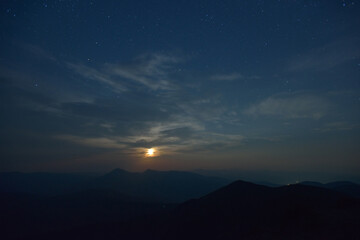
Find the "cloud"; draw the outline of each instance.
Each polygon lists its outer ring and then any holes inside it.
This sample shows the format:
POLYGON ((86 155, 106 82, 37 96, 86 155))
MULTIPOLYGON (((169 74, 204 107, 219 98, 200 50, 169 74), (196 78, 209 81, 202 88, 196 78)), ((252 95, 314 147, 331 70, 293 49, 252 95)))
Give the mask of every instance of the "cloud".
POLYGON ((47 104, 30 100, 31 99, 28 99, 25 101, 20 105, 19 105, 37 112, 44 112, 49 113, 55 115, 59 117, 61 116, 62 117, 66 115, 66 114, 58 105, 53 103, 47 104))
POLYGON ((54 55, 41 47, 36 45, 25 43, 21 43, 21 42, 17 44, 23 49, 29 52, 35 56, 39 58, 40 58, 53 61, 56 62, 57 60, 54 55))
POLYGON ((101 136, 86 137, 73 135, 57 135, 55 138, 75 143, 81 145, 92 147, 108 149, 116 149, 129 152, 130 153, 139 153, 144 152, 146 148, 155 147, 161 150, 161 155, 173 153, 208 151, 212 151, 215 149, 221 149, 241 145, 245 137, 241 135, 216 133, 206 130, 202 124, 194 119, 179 116, 178 118, 163 122, 150 122, 144 123, 147 127, 138 132, 132 131, 118 135, 115 130, 111 132, 107 132, 101 136))
POLYGON ((99 126, 103 128, 108 130, 109 132, 113 132, 114 128, 115 128, 115 124, 111 123, 100 123, 99 126))
POLYGON ((126 145, 118 142, 116 138, 102 137, 84 137, 69 135, 57 135, 59 136, 55 136, 55 138, 72 142, 82 145, 93 147, 101 148, 114 149, 122 149, 126 147, 126 145))
POLYGON ((237 147, 244 144, 245 136, 238 134, 224 134, 211 132, 203 132, 198 134, 193 138, 189 138, 182 143, 182 151, 192 152, 203 151, 208 151, 213 152, 214 150, 218 150, 225 149, 233 147, 237 147))
POLYGON ((133 131, 133 133, 126 136, 118 137, 122 142, 127 144, 130 146, 141 146, 148 147, 156 145, 157 146, 162 146, 177 143, 181 143, 185 141, 189 138, 194 137, 197 132, 201 132, 205 130, 204 126, 196 120, 190 117, 179 116, 173 115, 170 120, 164 121, 154 121, 144 122, 144 128, 140 131, 133 131))
POLYGON ((219 81, 232 81, 242 79, 250 80, 251 79, 258 79, 261 77, 257 76, 245 76, 239 73, 235 72, 234 73, 226 74, 222 74, 214 75, 210 77, 210 80, 219 81))
POLYGON ((347 122, 332 122, 325 124, 323 127, 319 128, 315 128, 316 131, 324 132, 337 131, 347 131, 352 130, 358 128, 359 128, 359 124, 355 124, 347 122))
POLYGON ((120 82, 113 79, 111 75, 105 72, 102 72, 84 65, 83 64, 79 64, 67 63, 68 67, 73 70, 77 73, 85 78, 98 81, 112 87, 113 91, 118 92, 123 92, 127 90, 127 88, 123 86, 120 82))
POLYGON ((68 63, 68 67, 85 78, 100 82, 109 86, 116 92, 124 92, 133 86, 129 83, 134 83, 139 84, 153 90, 173 90, 177 88, 175 84, 171 80, 169 76, 174 63, 179 63, 180 59, 173 56, 161 54, 149 54, 136 58, 133 62, 126 64, 118 64, 110 63, 100 66, 100 70, 81 64, 68 63), (131 85, 128 89, 127 85, 131 85))
POLYGON ((332 68, 349 61, 355 60, 360 58, 360 43, 358 39, 342 39, 330 43, 318 48, 312 49, 308 52, 301 55, 293 59, 290 63, 288 68, 290 72, 295 72, 308 70, 313 71, 324 71, 332 68))
POLYGON ((138 58, 131 64, 108 64, 107 68, 110 74, 123 78, 134 81, 147 87, 152 90, 156 90, 160 89, 165 90, 171 90, 176 88, 174 84, 172 84, 170 80, 169 73, 174 63, 177 63, 181 60, 175 57, 161 54, 151 54, 149 55, 145 55, 138 58))
POLYGON ((0 67, 0 77, 3 81, 3 87, 7 89, 7 92, 13 92, 12 96, 16 96, 16 100, 23 100, 21 106, 27 105, 31 109, 38 111, 44 110, 48 112, 58 112, 53 110, 56 108, 60 108, 60 105, 64 103, 93 103, 95 99, 94 95, 87 93, 86 90, 80 92, 75 84, 71 89, 66 82, 67 78, 64 76, 38 72, 36 70, 36 66, 33 66, 34 72, 17 68, 19 66, 13 66, 11 67, 0 67), (34 106, 38 104, 38 107, 34 106))
POLYGON ((215 75, 210 77, 211 80, 220 81, 231 81, 243 78, 243 76, 241 74, 237 73, 231 73, 231 74, 215 75))
POLYGON ((145 136, 130 136, 126 137, 120 136, 86 137, 71 135, 58 135, 54 137, 57 139, 63 140, 81 145, 94 148, 113 149, 122 150, 131 153, 141 152, 148 148, 153 147, 157 149, 161 149, 161 155, 166 155, 172 153, 194 152, 205 151, 213 151, 238 146, 243 144, 245 137, 241 135, 204 132, 193 133, 191 137, 187 137, 183 138, 175 136, 169 136, 163 135, 155 137, 145 136))
POLYGON ((266 99, 258 103, 251 106, 243 112, 247 115, 255 116, 275 116, 289 119, 304 118, 309 118, 317 120, 323 117, 326 113, 328 108, 328 104, 326 100, 320 97, 311 95, 287 95, 283 96, 273 96, 266 99))
POLYGON ((98 126, 102 128, 111 128, 111 131, 103 132, 101 136, 86 137, 71 135, 58 135, 54 138, 68 141, 82 145, 99 148, 120 149, 135 149, 139 147, 165 146, 171 144, 185 141, 187 137, 194 132, 204 130, 204 127, 199 123, 192 119, 180 116, 175 119, 161 122, 155 121, 142 122, 139 130, 135 129, 136 125, 129 125, 130 128, 128 132, 119 134, 116 124, 102 123, 98 126), (183 135, 182 133, 186 128, 189 134, 183 135))
POLYGON ((163 132, 176 129, 185 128, 189 128, 196 131, 200 131, 204 130, 204 126, 202 124, 191 117, 186 117, 179 115, 175 115, 171 117, 177 120, 167 121, 169 122, 155 123, 151 123, 151 128, 150 126, 149 133, 152 135, 158 135, 162 133, 163 132))
POLYGON ((177 104, 181 111, 185 113, 189 116, 193 116, 206 122, 215 122, 219 121, 224 120, 224 116, 227 108, 218 102, 217 102, 216 98, 211 98, 213 99, 194 100, 186 102, 187 101, 180 102, 177 104))

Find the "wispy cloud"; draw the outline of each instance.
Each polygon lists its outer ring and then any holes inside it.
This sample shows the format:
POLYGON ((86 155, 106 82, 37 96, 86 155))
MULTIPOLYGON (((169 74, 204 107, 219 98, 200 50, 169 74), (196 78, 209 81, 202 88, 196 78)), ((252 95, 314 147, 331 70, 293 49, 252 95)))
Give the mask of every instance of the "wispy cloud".
POLYGON ((26 51, 27 51, 33 55, 39 58, 40 58, 53 61, 57 61, 56 57, 53 54, 39 46, 27 43, 20 43, 22 42, 18 43, 19 46, 26 51))
POLYGON ((194 152, 199 151, 208 151, 212 152, 215 150, 225 149, 233 147, 237 147, 244 144, 245 136, 238 134, 225 134, 210 132, 203 132, 198 134, 197 134, 195 138, 188 139, 182 143, 182 151, 194 152))
POLYGON ((243 76, 241 74, 237 73, 232 73, 230 74, 225 74, 215 75, 210 77, 211 80, 220 81, 231 81, 243 78, 243 76))
POLYGON ((134 81, 147 87, 153 90, 163 89, 164 90, 168 90, 175 89, 175 85, 171 83, 169 75, 169 71, 174 63, 177 63, 181 60, 173 56, 166 55, 160 54, 152 54, 150 55, 145 55, 138 58, 131 64, 108 64, 107 69, 109 73, 119 77, 134 81))
POLYGON ((243 145, 245 138, 243 135, 227 134, 214 133, 205 131, 203 132, 198 132, 193 134, 191 138, 184 138, 173 136, 165 136, 165 135, 156 137, 142 136, 137 136, 119 137, 115 136, 93 137, 84 137, 72 135, 58 135, 54 137, 57 139, 63 140, 85 146, 98 148, 120 150, 126 151, 130 153, 139 152, 139 150, 145 151, 145 149, 152 147, 162 150, 161 155, 166 155, 172 153, 192 152, 207 151, 211 151, 229 148, 237 146, 243 145))
POLYGON ((158 135, 164 132, 175 129, 186 128, 184 127, 189 128, 193 130, 198 131, 204 130, 204 126, 198 121, 191 117, 186 117, 179 115, 174 115, 173 118, 177 120, 175 120, 161 123, 151 123, 150 126, 149 133, 152 135, 158 135))
POLYGON ((303 118, 319 119, 326 115, 329 105, 326 100, 320 97, 311 95, 285 95, 283 96, 273 96, 266 99, 258 103, 251 106, 243 112, 247 115, 256 116, 260 116, 264 115, 281 117, 290 119, 303 118))
POLYGON ((100 123, 99 126, 103 128, 108 130, 109 132, 113 132, 115 127, 115 124, 113 123, 100 123))
POLYGON ((61 76, 57 76, 35 72, 20 70, 15 67, 0 67, 0 76, 3 81, 3 85, 9 92, 13 92, 13 96, 16 96, 15 101, 11 102, 15 106, 24 107, 30 110, 41 112, 45 112, 52 113, 58 116, 64 115, 64 111, 60 108, 62 104, 75 103, 84 103, 91 104, 95 102, 95 97, 92 95, 85 92, 80 92, 69 88, 64 84, 58 84, 66 80, 61 76))
POLYGON ((107 137, 83 137, 71 135, 57 135, 59 136, 55 136, 55 138, 72 142, 82 145, 93 147, 111 149, 122 149, 126 147, 126 145, 118 142, 119 141, 115 138, 107 137))
POLYGON ((53 102, 46 103, 38 101, 35 101, 31 99, 24 99, 18 105, 19 107, 23 107, 27 109, 29 109, 36 112, 42 112, 49 113, 56 116, 61 117, 65 116, 66 114, 60 107, 59 105, 53 102))
POLYGON ((214 75, 210 77, 210 80, 219 81, 231 81, 243 79, 249 80, 254 79, 258 79, 261 77, 257 76, 245 76, 239 73, 235 72, 227 74, 222 74, 214 75))
POLYGON ((161 154, 179 153, 184 152, 212 151, 215 149, 222 149, 242 145, 244 141, 245 137, 241 135, 217 133, 206 130, 204 125, 195 119, 186 117, 178 116, 179 117, 162 122, 147 122, 145 128, 140 131, 133 130, 126 134, 122 134, 118 135, 115 131, 105 133, 101 136, 86 137, 71 135, 58 135, 54 138, 86 146, 107 149, 116 149, 133 153, 137 152, 138 153, 144 152, 146 148, 154 147, 161 150, 161 154))
POLYGON ((124 64, 119 64, 109 63, 99 67, 98 69, 81 64, 68 63, 68 67, 85 78, 98 81, 111 87, 115 92, 122 92, 128 90, 128 89, 129 81, 146 87, 152 90, 172 90, 176 89, 176 85, 171 80, 169 74, 174 64, 179 62, 181 60, 173 56, 161 54, 148 54, 137 58, 130 63, 124 64))
POLYGON ((298 56, 291 61, 290 62, 288 69, 295 72, 308 70, 315 71, 322 71, 327 70, 349 61, 359 59, 360 55, 359 39, 341 39, 328 44, 318 48, 312 49, 308 52, 298 56))
POLYGON ((78 64, 68 63, 68 67, 85 78, 101 82, 111 87, 112 87, 113 91, 118 92, 122 92, 127 90, 127 88, 123 86, 120 82, 112 78, 112 76, 108 73, 91 68, 82 64, 78 64))
POLYGON ((178 106, 181 110, 181 112, 186 113, 188 116, 192 116, 205 122, 215 122, 221 120, 224 116, 226 111, 227 111, 226 107, 222 104, 218 97, 213 96, 215 97, 208 98, 192 99, 193 100, 184 101, 177 103, 178 106))
POLYGON ((347 122, 329 122, 331 123, 326 123, 323 127, 319 128, 315 128, 316 131, 324 132, 337 131, 347 131, 352 130, 356 128, 359 128, 360 125, 358 124, 351 123, 347 122))

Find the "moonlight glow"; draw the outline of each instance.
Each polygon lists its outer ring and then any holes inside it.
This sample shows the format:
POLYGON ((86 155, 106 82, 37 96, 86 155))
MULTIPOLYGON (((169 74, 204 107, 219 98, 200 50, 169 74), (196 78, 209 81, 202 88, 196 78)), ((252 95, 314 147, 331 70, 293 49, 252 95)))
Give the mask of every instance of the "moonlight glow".
POLYGON ((154 148, 151 148, 147 150, 147 156, 150 157, 154 156, 155 150, 154 148))

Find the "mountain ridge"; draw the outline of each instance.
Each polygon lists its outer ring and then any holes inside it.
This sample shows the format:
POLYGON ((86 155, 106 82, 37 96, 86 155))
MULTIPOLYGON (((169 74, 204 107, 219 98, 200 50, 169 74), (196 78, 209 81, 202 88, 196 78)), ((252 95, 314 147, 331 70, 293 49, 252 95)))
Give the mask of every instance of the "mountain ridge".
POLYGON ((172 202, 182 202, 192 198, 196 198, 201 196, 229 183, 230 181, 223 178, 204 176, 194 173, 182 171, 159 171, 149 169, 143 172, 131 172, 117 168, 101 176, 89 176, 73 174, 51 173, 0 173, 0 192, 15 192, 37 194, 48 196, 53 196, 82 191, 86 189, 105 189, 119 192, 125 195, 137 197, 143 197, 153 201, 172 202))
POLYGON ((360 198, 360 184, 348 181, 338 181, 326 183, 325 184, 318 182, 309 181, 306 181, 298 183, 304 185, 315 186, 320 187, 337 191, 348 195, 353 197, 360 198))
MULTIPOLYGON (((239 180, 225 186, 197 199, 191 199, 160 215, 134 219, 130 221, 79 227, 58 234, 55 239, 75 239, 80 237, 94 239, 101 238, 105 234, 108 239, 117 239, 121 238, 128 239, 173 239, 177 240, 184 239, 206 239, 210 240, 231 239, 243 239, 247 240, 262 239, 325 239, 329 240, 342 239, 357 239, 360 233, 360 200, 329 189, 318 187, 296 184, 274 188, 239 180)), ((39 239, 49 239, 49 236, 54 237, 55 233, 39 239)))

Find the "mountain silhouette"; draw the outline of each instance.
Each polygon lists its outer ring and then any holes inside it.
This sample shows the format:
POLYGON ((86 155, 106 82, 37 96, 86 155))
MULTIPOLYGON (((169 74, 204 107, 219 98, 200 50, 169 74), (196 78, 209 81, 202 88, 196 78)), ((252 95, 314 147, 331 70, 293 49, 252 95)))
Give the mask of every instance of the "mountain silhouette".
POLYGON ((346 181, 340 181, 323 184, 318 182, 304 181, 306 182, 302 182, 299 184, 314 186, 330 189, 346 194, 350 196, 360 198, 360 185, 352 182, 346 181))
POLYGON ((189 201, 179 206, 175 214, 171 232, 176 233, 177 239, 185 238, 190 234, 195 238, 202 237, 206 239, 233 239, 238 237, 242 239, 353 239, 360 234, 360 203, 358 199, 350 198, 340 193, 327 189, 303 185, 294 185, 272 188, 241 181, 237 181, 227 186, 196 200, 189 201))
POLYGON ((298 184, 294 185, 273 188, 242 181, 237 181, 200 198, 190 200, 161 214, 138 218, 127 221, 114 222, 110 224, 102 224, 78 227, 64 232, 43 236, 38 239, 48 239, 51 235, 52 239, 76 239, 80 238, 97 239, 106 236, 107 239, 235 239, 358 239, 360 232, 360 199, 350 197, 338 192, 328 189, 298 184))
POLYGON ((0 224, 3 229, 1 235, 3 239, 20 238, 26 236, 44 234, 50 231, 62 231, 66 229, 84 225, 105 223, 117 221, 128 221, 133 218, 161 213, 175 207, 173 203, 180 202, 199 197, 229 183, 226 179, 202 176, 197 174, 177 171, 169 171, 165 172, 150 170, 140 173, 132 173, 118 168, 102 176, 89 176, 77 174, 37 173, 0 173, 0 224))
POLYGON ((99 189, 115 191, 128 196, 139 197, 151 201, 179 203, 194 198, 198 198, 231 182, 225 178, 209 177, 189 172, 173 171, 163 171, 147 170, 142 173, 133 173, 120 169, 116 169, 102 176, 94 177, 84 175, 70 174, 38 173, 0 173, 0 192, 6 192, 36 194, 48 196, 53 196, 72 193, 92 189, 99 189))
MULTIPOLYGON (((0 224, 2 228, 1 239, 168 239, 357 239, 360 234, 360 199, 337 190, 347 186, 355 186, 347 182, 339 182, 328 184, 326 188, 316 182, 305 184, 297 184, 279 187, 269 187, 244 181, 236 181, 222 187, 215 188, 216 184, 223 183, 224 179, 206 177, 188 172, 148 170, 142 173, 132 173, 117 168, 104 176, 73 180, 80 190, 54 195, 41 195, 32 193, 0 192, 0 224), (182 199, 191 199, 179 204, 168 204, 155 199, 182 199), (211 187, 216 189, 201 196, 201 191, 207 192, 211 187)), ((21 190, 19 183, 17 179, 14 186, 21 190)), ((61 181, 59 175, 50 177, 61 181)), ((16 177, 27 178, 16 173, 16 177)), ((38 191, 39 185, 34 190, 38 191)))

